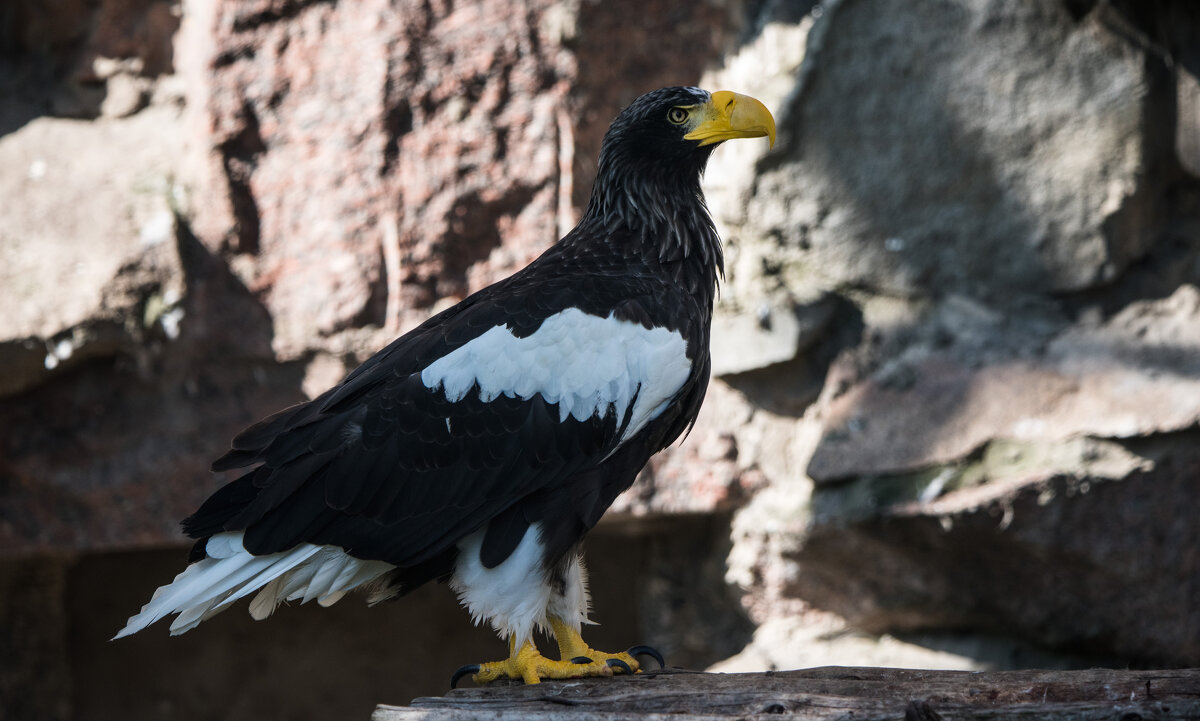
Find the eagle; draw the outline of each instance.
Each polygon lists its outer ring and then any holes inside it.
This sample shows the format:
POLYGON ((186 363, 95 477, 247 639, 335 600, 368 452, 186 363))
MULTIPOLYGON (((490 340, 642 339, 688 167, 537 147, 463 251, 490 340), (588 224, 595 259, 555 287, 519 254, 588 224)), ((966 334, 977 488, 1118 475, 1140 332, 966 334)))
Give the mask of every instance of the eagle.
POLYGON ((402 595, 432 580, 447 581, 476 623, 487 620, 508 644, 507 659, 459 668, 451 683, 468 674, 479 684, 506 677, 536 684, 542 680, 638 672, 640 656, 662 657, 646 646, 610 654, 590 648, 579 634, 591 611, 580 541, 651 458, 686 432, 696 420, 710 378, 710 319, 723 265, 721 244, 701 191, 701 177, 713 149, 730 138, 775 138, 774 118, 759 100, 732 92, 673 86, 644 94, 619 113, 604 136, 591 197, 579 224, 524 269, 473 294, 399 337, 318 397, 273 414, 234 437, 231 450, 211 464, 214 472, 240 472, 181 524, 195 542, 185 570, 157 592, 114 638, 130 635, 173 613, 172 635, 185 632, 251 594, 250 615, 262 620, 287 600, 332 605, 352 589, 365 589, 370 603, 402 595), (543 657, 531 639, 536 628, 554 636, 560 659, 543 657))

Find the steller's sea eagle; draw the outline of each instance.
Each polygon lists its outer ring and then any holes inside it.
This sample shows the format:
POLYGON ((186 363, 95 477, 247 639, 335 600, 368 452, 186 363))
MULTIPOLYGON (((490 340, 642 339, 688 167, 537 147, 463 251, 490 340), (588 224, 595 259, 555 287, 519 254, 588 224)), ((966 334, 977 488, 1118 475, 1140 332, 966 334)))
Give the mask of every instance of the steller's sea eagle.
POLYGON ((645 646, 610 655, 587 647, 579 634, 590 608, 579 542, 653 455, 680 437, 696 419, 710 375, 710 324, 718 279, 723 270, 721 243, 703 199, 699 180, 712 151, 725 139, 766 137, 774 144, 774 119, 761 101, 731 92, 672 86, 640 96, 615 119, 603 140, 593 192, 581 223, 526 268, 472 295, 392 342, 320 396, 272 415, 239 434, 213 471, 247 470, 214 493, 182 526, 195 542, 187 568, 127 622, 118 639, 176 612, 171 633, 185 632, 249 594, 251 616, 264 619, 284 600, 332 604, 350 590, 364 586, 372 602, 405 593, 433 579, 447 580, 476 621, 487 620, 510 643, 508 659, 460 668, 481 684, 504 676, 525 681, 636 672, 645 646), (531 641, 535 626, 554 634, 561 660, 544 658, 531 641))

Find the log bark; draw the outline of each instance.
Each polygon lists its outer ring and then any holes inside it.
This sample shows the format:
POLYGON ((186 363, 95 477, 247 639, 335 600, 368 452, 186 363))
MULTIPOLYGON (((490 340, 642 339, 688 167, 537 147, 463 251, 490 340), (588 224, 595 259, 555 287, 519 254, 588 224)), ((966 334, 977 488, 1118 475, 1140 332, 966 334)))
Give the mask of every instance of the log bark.
POLYGON ((725 721, 782 716, 799 721, 851 720, 856 721, 940 721, 1008 719, 1060 719, 1070 721, 1147 721, 1165 719, 1200 719, 1200 669, 1153 671, 1108 670, 971 672, 872 668, 828 667, 793 671, 738 674, 714 674, 671 669, 625 677, 542 683, 538 685, 494 684, 488 687, 455 690, 442 697, 416 698, 409 707, 378 706, 371 721, 414 721, 418 719, 515 721, 561 719, 572 721, 603 721, 635 717, 641 721, 725 721))

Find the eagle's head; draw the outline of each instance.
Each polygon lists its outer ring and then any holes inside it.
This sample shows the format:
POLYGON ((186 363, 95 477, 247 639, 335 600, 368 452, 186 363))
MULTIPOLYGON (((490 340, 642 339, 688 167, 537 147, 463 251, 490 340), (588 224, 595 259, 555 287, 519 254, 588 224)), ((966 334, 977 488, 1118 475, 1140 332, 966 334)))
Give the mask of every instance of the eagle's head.
POLYGON ((700 179, 711 153, 723 140, 766 137, 773 146, 776 130, 772 115, 758 99, 728 91, 709 92, 696 87, 669 87, 643 94, 616 117, 603 139, 595 184, 582 227, 597 223, 615 237, 628 237, 620 231, 627 231, 643 241, 643 251, 651 244, 661 259, 687 257, 697 249, 706 262, 719 271, 721 263, 719 244, 700 191, 700 179))
POLYGON ((761 102, 751 97, 727 91, 710 92, 696 87, 669 87, 643 94, 621 112, 611 125, 604 139, 601 152, 601 165, 608 154, 618 156, 629 162, 654 163, 664 167, 700 163, 700 171, 712 150, 723 141, 736 138, 768 137, 770 144, 774 145, 775 129, 773 117, 761 102))

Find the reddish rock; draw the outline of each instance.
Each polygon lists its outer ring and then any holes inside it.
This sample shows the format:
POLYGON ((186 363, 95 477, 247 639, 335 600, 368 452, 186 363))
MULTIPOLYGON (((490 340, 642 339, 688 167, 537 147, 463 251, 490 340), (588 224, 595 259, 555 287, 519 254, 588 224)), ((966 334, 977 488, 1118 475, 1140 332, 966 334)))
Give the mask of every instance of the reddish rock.
POLYGON ((173 40, 180 23, 181 6, 174 0, 56 0, 47 3, 36 0, 9 0, 0 13, 0 47, 6 105, 18 99, 31 99, 58 116, 91 118, 101 114, 123 117, 142 108, 151 87, 149 79, 173 72, 173 40))
POLYGON ((747 421, 748 411, 746 403, 725 385, 713 383, 695 425, 685 437, 653 458, 639 476, 633 487, 619 497, 609 510, 609 518, 651 517, 669 515, 725 513, 736 509, 765 484, 766 480, 752 455, 739 448, 734 419, 747 421))
MULTIPOLYGON (((170 83, 129 86, 129 97, 107 99, 114 118, 93 126, 53 126, 62 135, 43 156, 27 131, 4 139, 14 172, 0 183, 19 195, 73 163, 81 163, 76 177, 114 165, 140 177, 151 166, 153 209, 178 208, 180 224, 146 239, 145 189, 135 183, 83 182, 78 200, 45 181, 28 217, 15 215, 7 227, 23 231, 8 268, 20 303, 0 341, 0 360, 9 371, 0 391, 0 473, 8 490, 0 499, 0 542, 10 551, 133 546, 179 539, 175 523, 221 482, 206 470, 240 426, 311 393, 430 312, 517 270, 573 226, 591 181, 589 167, 605 128, 621 106, 652 86, 694 82, 733 31, 726 11, 707 5, 679 9, 664 0, 597 5, 407 2, 340 3, 278 1, 191 3, 174 39, 178 6, 153 0, 105 0, 81 20, 68 5, 18 4, 17 15, 30 20, 30 41, 92 73, 64 79, 66 85, 177 71, 183 80, 185 113, 181 120, 160 105, 136 113, 147 97, 172 103, 170 83), (80 261, 86 282, 62 283, 76 267, 47 260, 69 255, 80 261), (148 142, 143 123, 154 117, 170 142, 148 142), (88 340, 57 358, 60 338, 88 340), (633 29, 624 21, 634 12, 645 20, 633 29), (98 143, 96 127, 113 136, 98 143)), ((680 482, 670 508, 727 507, 736 474, 725 460, 710 474, 680 482)), ((4 110, 4 122, 17 126, 41 107, 34 103, 4 110)), ((659 478, 689 475, 668 463, 659 478)))
POLYGON ((153 77, 173 72, 174 36, 179 27, 182 10, 178 1, 166 0, 103 0, 95 9, 91 27, 91 36, 86 53, 93 57, 120 59, 137 58, 140 73, 153 77))
POLYGON ((223 209, 197 218, 196 231, 208 246, 232 255, 240 276, 263 298, 275 321, 275 348, 284 357, 295 357, 322 342, 318 339, 368 322, 404 328, 422 319, 436 301, 462 297, 524 266, 573 225, 590 186, 591 166, 603 131, 619 107, 652 85, 692 81, 721 38, 714 9, 703 7, 678 14, 652 4, 635 4, 647 22, 632 33, 622 20, 635 3, 570 9, 547 1, 516 9, 502 1, 455 5, 411 1, 404 3, 217 3, 214 11, 190 23, 183 43, 197 92, 192 107, 212 130, 209 181, 199 207, 223 209), (642 43, 659 30, 669 41, 642 43), (597 53, 623 61, 599 64, 597 53))

